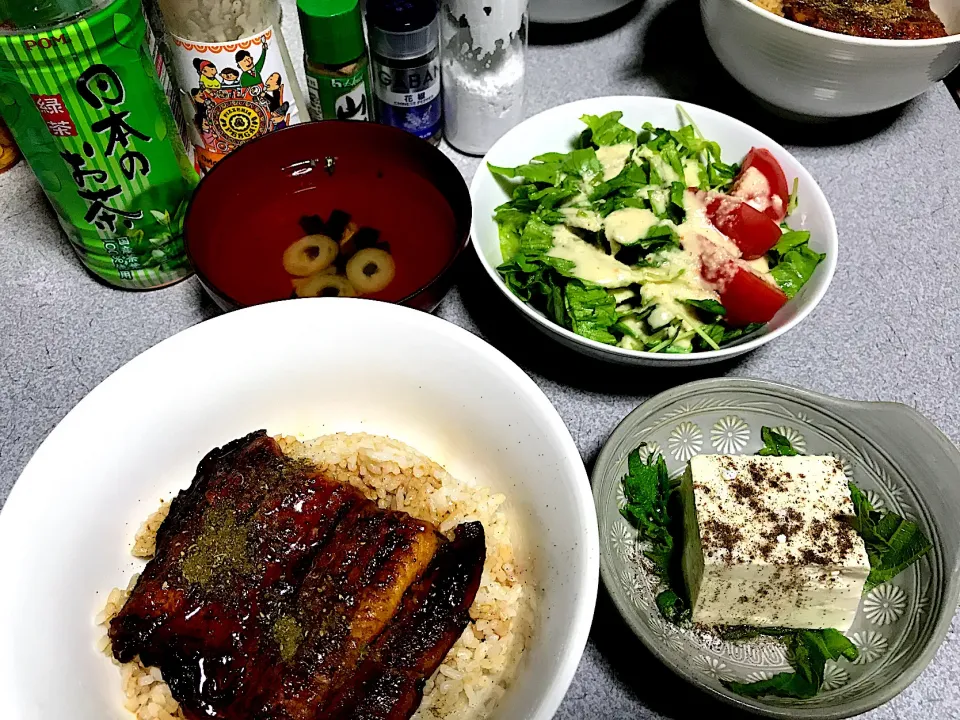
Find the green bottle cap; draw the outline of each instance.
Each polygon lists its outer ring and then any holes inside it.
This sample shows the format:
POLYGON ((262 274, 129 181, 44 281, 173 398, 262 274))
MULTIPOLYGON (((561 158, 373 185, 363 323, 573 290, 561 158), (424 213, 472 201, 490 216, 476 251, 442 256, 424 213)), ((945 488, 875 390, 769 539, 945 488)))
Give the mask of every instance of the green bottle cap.
POLYGON ((361 11, 357 0, 298 0, 297 4, 306 57, 313 63, 327 65, 339 65, 348 63, 365 54, 366 49, 364 37, 361 11))

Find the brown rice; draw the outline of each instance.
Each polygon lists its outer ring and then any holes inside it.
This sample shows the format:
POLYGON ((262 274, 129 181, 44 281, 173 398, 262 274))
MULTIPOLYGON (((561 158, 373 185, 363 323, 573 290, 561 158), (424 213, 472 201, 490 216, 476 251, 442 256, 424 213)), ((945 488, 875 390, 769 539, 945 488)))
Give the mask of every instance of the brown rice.
POLYGON ((751 0, 754 4, 772 13, 782 17, 784 14, 782 0, 751 0))
MULTIPOLYGON (((382 508, 400 510, 432 523, 451 538, 453 528, 465 521, 480 520, 486 532, 487 556, 479 592, 471 609, 472 621, 425 687, 424 698, 414 720, 472 720, 488 717, 513 678, 533 625, 535 591, 525 562, 515 556, 514 548, 520 546, 516 531, 502 507, 506 496, 455 479, 436 463, 403 443, 381 436, 339 433, 303 442, 289 436, 277 438, 287 455, 311 460, 330 477, 355 486, 382 508)), ((183 720, 183 715, 157 668, 147 668, 137 660, 120 666, 126 708, 140 720, 183 720)), ((132 554, 143 559, 153 556, 156 533, 170 509, 167 501, 138 529, 132 554)), ((96 622, 104 627, 121 610, 137 580, 135 575, 126 590, 114 588, 96 622)), ((112 658, 109 637, 103 636, 98 648, 112 658)))

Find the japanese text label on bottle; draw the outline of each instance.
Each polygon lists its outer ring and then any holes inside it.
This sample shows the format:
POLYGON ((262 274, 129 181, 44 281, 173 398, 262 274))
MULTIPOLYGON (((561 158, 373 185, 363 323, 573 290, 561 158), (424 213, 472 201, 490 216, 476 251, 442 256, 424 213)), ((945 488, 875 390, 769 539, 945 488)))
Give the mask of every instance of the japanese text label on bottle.
POLYGON ((437 134, 442 119, 441 84, 439 58, 435 55, 422 64, 411 67, 394 67, 374 61, 374 90, 377 100, 378 119, 383 123, 402 128, 422 138, 428 138, 437 134))
POLYGON ((368 80, 369 66, 365 59, 358 63, 352 73, 316 73, 307 68, 306 77, 310 101, 310 114, 313 119, 332 119, 366 121, 371 119, 372 111, 368 80))
POLYGON ((287 87, 282 56, 274 40, 275 32, 272 26, 257 34, 230 43, 207 43, 171 36, 176 76, 181 89, 185 91, 184 110, 199 172, 205 173, 227 154, 243 144, 275 130, 300 122, 300 109, 287 87))
POLYGON ((106 8, 72 23, 48 31, 16 35, 0 35, 0 111, 52 203, 64 229, 84 265, 107 282, 122 287, 145 289, 165 285, 191 274, 182 239, 182 220, 196 180, 157 74, 162 63, 147 45, 147 31, 139 0, 117 0, 106 8))

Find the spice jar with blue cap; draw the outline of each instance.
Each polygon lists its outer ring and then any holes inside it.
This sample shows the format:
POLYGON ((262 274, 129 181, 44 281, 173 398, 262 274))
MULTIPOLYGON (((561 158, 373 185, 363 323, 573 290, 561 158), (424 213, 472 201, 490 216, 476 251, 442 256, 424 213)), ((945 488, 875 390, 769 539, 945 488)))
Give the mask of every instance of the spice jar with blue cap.
POLYGON ((440 31, 436 0, 369 0, 367 7, 367 21, 373 71, 374 99, 378 122, 400 128, 435 144, 439 142, 442 131, 442 110, 439 49, 440 31))

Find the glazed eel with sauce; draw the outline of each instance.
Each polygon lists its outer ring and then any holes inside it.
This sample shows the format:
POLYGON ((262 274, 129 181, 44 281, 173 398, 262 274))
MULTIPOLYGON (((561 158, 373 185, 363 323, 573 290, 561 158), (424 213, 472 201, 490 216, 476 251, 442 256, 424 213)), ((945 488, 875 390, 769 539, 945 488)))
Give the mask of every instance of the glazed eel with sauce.
POLYGON ((178 495, 158 533, 156 553, 140 577, 126 605, 111 624, 109 633, 116 659, 126 663, 138 655, 145 666, 157 666, 188 719, 313 720, 317 718, 409 718, 419 706, 424 685, 470 621, 468 610, 478 590, 486 551, 483 529, 478 522, 457 526, 453 540, 448 540, 431 525, 401 512, 381 510, 355 488, 327 479, 308 463, 288 459, 276 442, 261 430, 209 453, 200 463, 193 484, 178 495))

